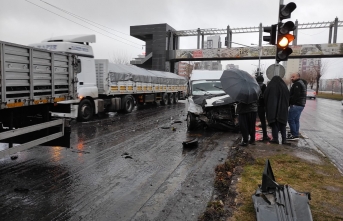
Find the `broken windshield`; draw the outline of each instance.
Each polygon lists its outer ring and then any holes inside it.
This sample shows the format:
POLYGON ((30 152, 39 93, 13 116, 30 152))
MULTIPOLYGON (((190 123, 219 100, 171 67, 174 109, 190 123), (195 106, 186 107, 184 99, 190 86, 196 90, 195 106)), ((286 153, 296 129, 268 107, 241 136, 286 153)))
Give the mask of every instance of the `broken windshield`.
POLYGON ((222 89, 222 86, 220 81, 218 80, 200 80, 196 81, 193 81, 192 84, 192 95, 202 95, 209 94, 213 95, 225 93, 222 89))

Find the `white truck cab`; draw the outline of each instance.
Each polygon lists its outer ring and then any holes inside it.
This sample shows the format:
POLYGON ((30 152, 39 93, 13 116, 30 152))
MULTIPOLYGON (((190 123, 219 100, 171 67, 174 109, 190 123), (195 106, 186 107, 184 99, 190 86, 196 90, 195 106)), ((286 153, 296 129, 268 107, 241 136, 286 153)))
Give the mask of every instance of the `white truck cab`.
POLYGON ((98 90, 96 84, 95 64, 93 50, 89 43, 95 43, 95 35, 67 35, 69 36, 53 37, 45 40, 40 43, 34 44, 28 46, 60 52, 68 53, 76 55, 79 60, 78 64, 82 64, 78 67, 77 76, 77 89, 79 98, 83 98, 88 96, 94 98, 98 97, 98 90))

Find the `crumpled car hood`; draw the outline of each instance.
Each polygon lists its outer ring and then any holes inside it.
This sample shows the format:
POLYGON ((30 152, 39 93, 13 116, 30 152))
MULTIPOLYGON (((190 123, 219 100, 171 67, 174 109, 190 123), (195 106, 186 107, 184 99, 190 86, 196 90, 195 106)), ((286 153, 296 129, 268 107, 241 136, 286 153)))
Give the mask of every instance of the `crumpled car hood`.
POLYGON ((221 94, 219 95, 197 95, 192 97, 195 104, 206 107, 217 106, 221 106, 230 104, 235 102, 229 95, 225 94, 221 94))

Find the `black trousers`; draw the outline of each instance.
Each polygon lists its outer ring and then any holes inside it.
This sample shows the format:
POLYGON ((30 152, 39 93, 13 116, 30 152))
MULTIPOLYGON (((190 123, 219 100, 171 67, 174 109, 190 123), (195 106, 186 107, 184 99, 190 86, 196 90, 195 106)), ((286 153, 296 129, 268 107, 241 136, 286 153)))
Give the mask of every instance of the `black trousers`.
POLYGON ((266 117, 265 107, 263 106, 259 106, 258 109, 258 115, 260 120, 263 133, 263 138, 267 137, 268 136, 267 133, 266 117))
POLYGON ((249 113, 239 114, 239 124, 243 139, 243 142, 248 142, 249 136, 250 134, 250 141, 255 141, 255 133, 256 117, 257 113, 255 112, 251 112, 249 113))
POLYGON ((281 132, 282 140, 282 142, 286 142, 286 124, 282 124, 282 123, 276 121, 276 122, 270 124, 272 129, 272 134, 273 140, 278 141, 278 135, 279 131, 281 132))

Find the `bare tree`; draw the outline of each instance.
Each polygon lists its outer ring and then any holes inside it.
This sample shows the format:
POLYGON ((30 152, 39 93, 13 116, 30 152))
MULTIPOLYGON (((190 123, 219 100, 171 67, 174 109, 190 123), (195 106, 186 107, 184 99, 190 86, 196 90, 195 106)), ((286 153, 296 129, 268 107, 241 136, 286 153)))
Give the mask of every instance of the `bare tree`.
POLYGON ((342 90, 343 78, 339 78, 338 80, 341 86, 340 89, 341 95, 342 97, 342 90))
POLYGON ((327 72, 328 66, 328 61, 326 60, 321 59, 321 62, 320 60, 319 64, 313 66, 312 70, 314 71, 315 76, 316 90, 316 94, 318 94, 319 86, 319 82, 321 77, 327 72))
POLYGON ((313 87, 316 82, 316 72, 312 69, 310 70, 308 70, 301 72, 301 78, 307 81, 307 85, 312 89, 313 89, 313 87))
POLYGON ((118 51, 114 53, 110 60, 111 63, 120 64, 130 64, 130 60, 131 60, 130 56, 126 53, 122 51, 118 51))

